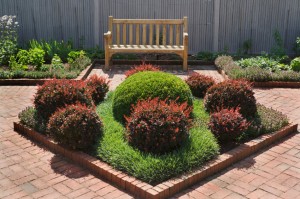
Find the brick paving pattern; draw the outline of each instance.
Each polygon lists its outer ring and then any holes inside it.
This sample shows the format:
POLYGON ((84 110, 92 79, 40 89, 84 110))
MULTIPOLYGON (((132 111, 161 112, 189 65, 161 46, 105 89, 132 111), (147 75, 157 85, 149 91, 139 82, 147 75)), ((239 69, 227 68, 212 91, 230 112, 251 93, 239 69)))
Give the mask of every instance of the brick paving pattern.
MULTIPOLYGON (((12 122, 17 120, 17 116, 20 111, 32 103, 32 98, 36 88, 24 86, 0 86, 0 198, 125 198, 132 198, 131 196, 88 173, 86 170, 68 162, 60 156, 47 151, 41 146, 37 146, 33 143, 12 130, 12 122)), ((272 198, 293 199, 300 198, 300 134, 295 134, 278 143, 242 161, 175 196, 174 198, 226 198, 230 199, 239 198, 272 198)), ((267 106, 272 107, 288 115, 291 121, 300 124, 300 89, 281 89, 255 89, 257 101, 267 106)), ((125 79, 124 72, 128 67, 116 67, 108 72, 103 72, 100 66, 92 70, 92 74, 107 75, 111 81, 111 90, 125 79)), ((212 76, 217 82, 224 79, 210 66, 203 67, 192 67, 191 70, 212 76)), ((188 73, 178 73, 176 67, 166 67, 165 70, 173 73, 184 79, 188 73)))
POLYGON ((17 116, 20 111, 26 107, 32 104, 32 99, 37 87, 21 86, 0 86, 0 198, 16 199, 21 198, 76 198, 88 199, 89 198, 110 198, 128 199, 133 197, 101 180, 88 173, 86 170, 68 162, 63 158, 46 150, 41 146, 37 146, 29 140, 25 138, 13 131, 13 121, 17 121, 17 116))

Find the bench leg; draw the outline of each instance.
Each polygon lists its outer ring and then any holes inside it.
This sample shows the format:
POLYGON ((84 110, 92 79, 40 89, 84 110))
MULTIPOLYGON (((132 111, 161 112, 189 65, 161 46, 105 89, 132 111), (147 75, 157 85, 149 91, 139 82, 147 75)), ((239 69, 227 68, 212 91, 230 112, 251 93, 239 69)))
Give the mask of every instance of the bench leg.
POLYGON ((111 69, 110 68, 111 63, 110 59, 110 55, 108 51, 105 51, 105 65, 104 69, 107 70, 111 69))
POLYGON ((187 71, 188 69, 188 55, 185 53, 184 52, 183 59, 183 71, 187 71))

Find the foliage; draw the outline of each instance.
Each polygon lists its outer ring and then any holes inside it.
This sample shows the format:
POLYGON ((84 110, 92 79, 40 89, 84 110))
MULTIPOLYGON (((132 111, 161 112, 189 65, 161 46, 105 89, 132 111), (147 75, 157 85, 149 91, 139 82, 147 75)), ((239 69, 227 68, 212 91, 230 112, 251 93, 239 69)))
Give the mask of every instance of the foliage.
POLYGON ((300 37, 297 37, 296 41, 294 45, 293 50, 295 51, 296 55, 300 55, 300 37))
POLYGON ((34 98, 34 104, 37 111, 40 116, 47 122, 49 118, 58 108, 66 107, 64 106, 71 104, 80 103, 88 106, 89 107, 93 106, 92 98, 88 92, 86 92, 86 86, 85 82, 81 81, 71 80, 64 80, 66 79, 60 80, 54 79, 46 82, 42 85, 38 87, 37 92, 34 98))
POLYGON ((279 31, 277 30, 275 30, 273 35, 275 42, 275 46, 271 48, 271 56, 274 58, 282 60, 286 59, 287 55, 286 57, 286 51, 284 47, 284 43, 279 31))
POLYGON ((231 142, 235 140, 246 130, 247 130, 250 124, 243 117, 239 112, 239 108, 233 109, 223 109, 219 111, 212 114, 211 114, 210 118, 209 127, 212 132, 221 143, 231 142))
POLYGON ((175 149, 180 147, 188 136, 188 132, 190 125, 190 121, 189 119, 192 108, 186 103, 178 104, 172 100, 167 103, 167 99, 161 100, 158 98, 150 99, 138 101, 136 105, 132 106, 131 112, 132 112, 130 116, 125 118, 127 122, 127 128, 126 139, 132 146, 136 147, 140 150, 145 152, 149 152, 157 154, 161 154, 169 152, 175 149))
POLYGON ((197 97, 203 98, 205 95, 208 88, 215 84, 215 82, 213 78, 212 78, 195 72, 188 76, 188 77, 186 80, 186 82, 189 86, 191 90, 193 95, 197 97))
POLYGON ((242 138, 245 139, 254 138, 261 135, 274 132, 280 129, 289 124, 289 122, 287 116, 277 111, 259 104, 257 106, 257 115, 250 121, 251 125, 249 126, 248 130, 243 133, 242 138))
POLYGON ((29 50, 30 64, 33 64, 31 65, 36 66, 36 68, 38 71, 44 62, 44 59, 45 51, 41 49, 38 48, 34 48, 29 50))
POLYGON ((115 168, 123 171, 145 182, 153 184, 161 182, 189 171, 202 165, 215 156, 218 152, 219 148, 214 137, 204 124, 208 122, 209 116, 204 110, 202 100, 194 100, 194 126, 189 130, 190 136, 182 145, 179 149, 162 155, 158 155, 142 152, 130 146, 124 138, 124 134, 127 130, 122 125, 114 119, 112 109, 112 93, 106 100, 97 107, 97 112, 102 120, 103 122, 103 136, 98 142, 97 147, 98 149, 95 155, 115 168))
POLYGON ((86 82, 88 93, 89 91, 95 104, 97 104, 103 101, 106 95, 106 94, 109 90, 109 85, 108 85, 110 81, 103 77, 99 77, 95 74, 96 75, 92 75, 86 82))
POLYGON ((73 49, 73 43, 70 41, 64 42, 66 41, 59 41, 53 40, 48 42, 44 40, 39 41, 35 40, 30 40, 29 43, 29 48, 31 49, 38 48, 44 50, 45 52, 44 60, 48 63, 50 63, 55 54, 56 54, 61 58, 63 62, 67 62, 68 55, 73 49))
POLYGON ((20 123, 37 131, 41 133, 45 133, 46 131, 46 126, 44 121, 37 113, 36 109, 33 107, 27 107, 19 113, 18 118, 20 119, 20 123))
POLYGON ((115 118, 119 121, 124 121, 123 115, 130 116, 130 108, 132 104, 136 104, 138 100, 158 97, 163 100, 164 99, 174 100, 178 99, 178 103, 182 103, 187 101, 190 106, 192 106, 192 94, 187 84, 182 80, 174 75, 162 72, 150 71, 146 71, 144 72, 140 72, 133 75, 128 78, 117 87, 114 94, 113 103, 113 111, 115 118))
POLYGON ((233 62, 233 58, 231 56, 221 55, 223 56, 218 56, 216 60, 215 59, 215 64, 218 68, 222 68, 223 66, 232 62, 233 62))
POLYGON ((9 16, 5 15, 1 17, 0 18, 0 66, 6 64, 8 64, 9 61, 11 56, 15 55, 17 51, 17 38, 18 38, 17 34, 18 23, 16 20, 16 16, 9 16))
POLYGON ((259 67, 263 69, 266 69, 272 71, 281 70, 282 65, 277 61, 271 58, 266 57, 262 56, 257 56, 252 58, 242 59, 236 62, 237 64, 243 68, 252 67, 259 67))
POLYGON ((16 59, 15 56, 12 56, 10 57, 9 66, 12 71, 22 71, 27 69, 28 67, 25 65, 19 64, 16 59))
POLYGON ((139 72, 148 71, 160 71, 160 68, 156 66, 154 66, 151 64, 146 64, 144 61, 143 63, 137 66, 136 66, 129 70, 125 72, 125 74, 126 78, 127 78, 132 75, 139 72))
POLYGON ((92 109, 80 104, 73 104, 64 108, 58 109, 51 117, 47 126, 47 132, 53 137, 55 141, 68 147, 74 149, 89 150, 95 141, 97 137, 101 135, 102 129, 102 123, 95 111, 92 109))
POLYGON ((19 64, 23 66, 28 66, 26 65, 30 64, 30 55, 28 51, 26 50, 19 50, 19 51, 16 56, 17 59, 19 64))
POLYGON ((52 59, 51 62, 51 64, 52 68, 57 69, 63 69, 64 67, 64 66, 60 57, 56 54, 55 54, 52 59))
POLYGON ((204 99, 205 105, 206 110, 212 113, 220 110, 221 109, 227 109, 240 107, 240 113, 245 117, 253 117, 256 112, 256 102, 252 88, 250 83, 246 81, 238 80, 226 80, 226 81, 216 84, 209 88, 204 99))
POLYGON ((85 56, 81 56, 83 57, 79 57, 73 61, 70 65, 70 70, 82 70, 86 68, 87 66, 91 64, 91 62, 90 58, 89 58, 85 56))
POLYGON ((69 64, 70 64, 74 63, 77 58, 85 56, 86 53, 82 50, 80 51, 70 51, 72 52, 68 53, 68 57, 67 59, 69 64))
POLYGON ((85 49, 86 53, 86 56, 90 58, 91 60, 98 59, 103 59, 105 58, 105 54, 104 50, 102 50, 97 44, 97 46, 93 48, 85 49))
POLYGON ((197 61, 198 60, 209 61, 213 61, 218 57, 219 53, 208 52, 206 51, 201 51, 203 52, 198 52, 196 56, 197 61))
POLYGON ((298 57, 294 59, 291 61, 291 67, 293 71, 295 71, 300 72, 300 57, 298 57))

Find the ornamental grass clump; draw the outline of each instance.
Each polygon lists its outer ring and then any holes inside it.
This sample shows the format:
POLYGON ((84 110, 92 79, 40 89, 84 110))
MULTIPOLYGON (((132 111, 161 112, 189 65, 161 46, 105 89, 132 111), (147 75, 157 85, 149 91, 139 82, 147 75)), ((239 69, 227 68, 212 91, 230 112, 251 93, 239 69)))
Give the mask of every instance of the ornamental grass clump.
POLYGON ((35 95, 34 100, 34 104, 38 114, 46 121, 48 121, 50 116, 59 108, 61 108, 71 104, 80 103, 90 107, 94 106, 92 98, 89 92, 87 92, 86 85, 84 81, 67 80, 61 80, 53 79, 55 80, 48 81, 41 86, 39 86, 35 95))
POLYGON ((187 102, 180 104, 173 100, 169 101, 165 100, 160 100, 157 96, 157 98, 139 101, 136 105, 132 106, 132 112, 130 116, 125 118, 127 122, 126 128, 127 128, 126 138, 129 143, 142 151, 158 154, 161 154, 172 151, 180 146, 188 136, 188 132, 190 125, 191 120, 189 119, 192 108, 188 106, 187 102))
POLYGON ((177 100, 177 103, 181 104, 182 103, 187 102, 189 106, 192 106, 192 95, 191 91, 189 87, 183 80, 178 77, 174 75, 162 72, 152 71, 147 71, 143 72, 140 72, 133 75, 128 78, 117 87, 114 93, 112 106, 113 110, 114 117, 121 122, 125 122, 124 116, 129 116, 131 112, 130 110, 133 103, 134 106, 139 100, 156 98, 157 97, 162 100, 166 99, 171 100, 177 100))
POLYGON ((95 110, 84 105, 78 104, 73 104, 63 108, 58 109, 51 117, 47 126, 48 133, 52 136, 55 141, 72 149, 77 149, 86 150, 91 149, 93 145, 102 132, 102 123, 95 111, 95 110))
POLYGON ((125 72, 125 74, 126 78, 127 78, 132 75, 139 72, 148 71, 160 71, 160 68, 158 66, 154 66, 151 64, 146 64, 144 61, 143 63, 137 66, 136 66, 129 70, 125 72))
POLYGON ((216 60, 215 61, 215 65, 220 69, 222 69, 224 65, 230 64, 230 63, 234 62, 232 57, 231 56, 227 56, 223 55, 222 56, 218 56, 216 60))
POLYGON ((95 104, 97 104, 103 101, 105 97, 107 92, 109 91, 109 85, 108 85, 110 81, 103 77, 100 77, 96 75, 92 75, 86 82, 88 93, 89 91, 95 104))
POLYGON ((193 95, 196 97, 203 98, 205 95, 209 87, 210 87, 215 84, 215 82, 213 78, 201 74, 194 72, 196 73, 192 73, 186 80, 186 82, 189 86, 193 95))
POLYGON ((240 113, 245 117, 254 117, 257 111, 256 104, 256 100, 250 83, 246 81, 240 80, 227 80, 217 84, 209 88, 204 99, 205 108, 208 112, 213 113, 223 108, 235 108, 240 107, 240 113))
POLYGON ((231 142, 238 138, 243 132, 247 130, 250 124, 247 120, 243 118, 243 117, 239 112, 239 108, 234 109, 232 108, 230 109, 223 109, 218 112, 211 114, 210 118, 209 127, 212 132, 219 141, 219 142, 224 143, 231 142))

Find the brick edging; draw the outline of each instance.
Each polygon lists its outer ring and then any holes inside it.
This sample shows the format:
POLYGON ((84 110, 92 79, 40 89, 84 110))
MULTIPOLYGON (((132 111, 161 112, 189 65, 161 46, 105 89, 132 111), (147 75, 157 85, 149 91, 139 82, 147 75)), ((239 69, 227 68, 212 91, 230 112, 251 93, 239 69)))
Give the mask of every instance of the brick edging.
MULTIPOLYGON (((252 82, 253 87, 256 88, 300 88, 300 82, 292 82, 274 81, 268 81, 264 82, 252 82)), ((218 68, 218 73, 222 75, 225 80, 230 79, 226 74, 224 70, 218 68)))
MULTIPOLYGON (((53 80, 51 79, 0 79, 0 86, 12 86, 10 85, 31 86, 41 85, 43 84, 47 81, 53 80)), ((82 80, 86 79, 93 68, 94 67, 94 63, 92 63, 84 69, 79 75, 78 77, 73 80, 82 80)))
POLYGON ((140 198, 155 199, 162 199, 170 197, 190 186, 191 186, 207 177, 212 175, 243 159, 278 140, 292 133, 297 131, 297 124, 291 124, 273 133, 263 135, 239 146, 230 151, 218 156, 214 160, 210 161, 202 167, 190 173, 179 176, 166 181, 155 186, 148 184, 128 175, 123 172, 116 170, 108 164, 101 161, 96 158, 81 152, 67 149, 52 141, 45 136, 19 123, 14 122, 14 130, 29 137, 47 147, 51 151, 62 155, 76 163, 86 168, 95 175, 104 179, 125 190, 131 194, 140 198))

